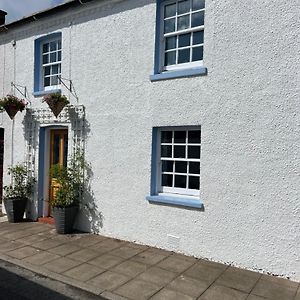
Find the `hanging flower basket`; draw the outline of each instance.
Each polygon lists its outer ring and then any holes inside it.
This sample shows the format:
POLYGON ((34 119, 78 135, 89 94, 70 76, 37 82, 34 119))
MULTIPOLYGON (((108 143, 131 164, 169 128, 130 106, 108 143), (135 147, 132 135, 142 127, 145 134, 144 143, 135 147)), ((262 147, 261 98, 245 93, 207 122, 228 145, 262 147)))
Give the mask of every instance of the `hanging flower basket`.
POLYGON ((66 96, 59 93, 51 93, 53 94, 49 94, 43 97, 43 102, 46 102, 51 110, 55 116, 57 118, 60 113, 63 109, 64 107, 70 103, 66 96))
POLYGON ((26 100, 17 98, 16 96, 11 95, 7 95, 7 96, 1 99, 0 102, 0 109, 2 110, 4 109, 7 113, 11 119, 15 119, 14 118, 18 111, 22 112, 25 108, 27 104, 28 104, 26 100))

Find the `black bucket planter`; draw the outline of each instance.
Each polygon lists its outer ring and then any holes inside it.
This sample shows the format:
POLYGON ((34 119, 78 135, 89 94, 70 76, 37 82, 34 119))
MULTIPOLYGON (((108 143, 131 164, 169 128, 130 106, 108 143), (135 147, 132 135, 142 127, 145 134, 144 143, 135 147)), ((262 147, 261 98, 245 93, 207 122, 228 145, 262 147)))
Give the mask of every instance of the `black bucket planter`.
POLYGON ((73 227, 78 211, 78 206, 73 206, 69 207, 53 207, 53 216, 55 221, 55 225, 57 233, 61 234, 65 234, 73 232, 73 227))
POLYGON ((23 221, 24 214, 26 207, 28 198, 21 198, 15 197, 17 198, 7 198, 3 200, 8 220, 11 223, 15 223, 23 221))

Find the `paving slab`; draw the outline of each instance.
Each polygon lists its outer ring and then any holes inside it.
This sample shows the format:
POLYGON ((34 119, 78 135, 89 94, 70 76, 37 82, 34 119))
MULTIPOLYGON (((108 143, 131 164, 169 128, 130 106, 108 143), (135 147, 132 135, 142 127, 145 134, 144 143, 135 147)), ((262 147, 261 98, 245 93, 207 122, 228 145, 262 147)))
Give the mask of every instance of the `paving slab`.
POLYGON ((199 299, 200 300, 227 300, 244 300, 247 298, 248 294, 227 287, 215 285, 213 285, 203 293, 199 299))
POLYGON ((81 250, 74 252, 66 256, 67 258, 78 261, 82 262, 86 262, 100 255, 99 254, 99 253, 93 250, 89 249, 81 249, 81 250))
POLYGON ((20 242, 25 244, 30 245, 31 245, 35 243, 40 242, 49 238, 47 234, 43 233, 39 233, 37 234, 20 238, 15 241, 20 242))
POLYGON ((84 234, 83 236, 79 235, 79 238, 75 239, 72 241, 70 242, 77 246, 83 247, 87 247, 90 248, 91 246, 96 244, 100 242, 105 240, 107 238, 103 237, 97 237, 96 235, 90 234, 84 234))
POLYGON ((168 257, 157 264, 157 266, 163 269, 165 269, 176 273, 180 273, 191 267, 194 263, 195 262, 180 259, 172 256, 170 256, 168 257))
POLYGON ((110 240, 106 241, 99 242, 88 248, 96 251, 100 254, 102 254, 110 252, 115 249, 122 247, 125 244, 118 241, 115 242, 110 240))
POLYGON ((108 254, 104 254, 88 261, 89 264, 97 266, 101 268, 108 269, 113 267, 125 261, 124 259, 120 257, 114 256, 108 254))
POLYGON ((152 300, 195 300, 196 298, 191 297, 182 293, 165 288, 163 289, 150 298, 152 300))
POLYGON ((160 284, 165 284, 165 285, 171 282, 177 275, 177 273, 176 273, 162 269, 158 267, 154 266, 155 267, 150 267, 144 272, 138 276, 137 275, 137 279, 139 279, 148 282, 160 284))
POLYGON ((148 299, 154 294, 161 289, 161 285, 159 285, 147 282, 140 280, 134 279, 115 290, 114 292, 122 296, 124 296, 134 300, 144 300, 148 299))
POLYGON ((184 273, 184 275, 200 280, 205 281, 210 284, 216 280, 228 267, 228 266, 221 264, 203 260, 200 260, 190 268, 184 273))
POLYGON ((157 253, 151 249, 149 249, 147 250, 142 252, 132 257, 132 260, 134 260, 138 262, 147 264, 152 265, 154 265, 163 260, 168 256, 164 254, 157 253))
POLYGON ((263 275, 259 280, 258 282, 251 293, 251 294, 263 297, 274 300, 293 300, 296 294, 299 284, 299 283, 294 282, 283 279, 265 275, 263 275))
POLYGON ((40 251, 41 250, 28 246, 24 246, 26 247, 18 248, 18 249, 7 252, 6 254, 10 256, 18 259, 22 259, 29 256, 32 256, 39 253, 40 251))
POLYGON ((67 257, 62 257, 60 258, 55 260, 48 263, 42 266, 49 270, 56 273, 60 273, 59 274, 64 272, 82 263, 80 262, 66 258, 67 257))
POLYGON ((52 239, 48 239, 40 242, 35 243, 34 242, 32 246, 36 248, 43 249, 41 250, 46 250, 57 247, 61 245, 62 245, 62 243, 61 241, 57 241, 52 239))
POLYGON ((61 256, 65 256, 74 252, 81 250, 81 248, 80 247, 73 244, 67 243, 54 248, 48 249, 48 252, 56 254, 61 256))
POLYGON ((80 265, 65 272, 62 274, 75 279, 84 282, 92 278, 93 278, 102 273, 105 272, 105 269, 101 269, 97 267, 85 263, 81 265, 80 265))
POLYGON ((144 251, 143 249, 136 249, 131 247, 125 246, 123 246, 121 247, 113 250, 109 253, 112 255, 118 256, 126 259, 129 258, 130 258, 144 251))
POLYGON ((177 291, 192 297, 196 298, 200 296, 209 286, 208 282, 201 281, 182 275, 173 280, 170 284, 166 285, 169 289, 177 291))
POLYGON ((134 277, 143 272, 147 269, 148 266, 144 264, 133 261, 128 260, 124 262, 111 269, 112 271, 126 275, 133 277, 134 277))
POLYGON ((60 256, 44 251, 40 250, 43 251, 39 253, 25 258, 24 261, 25 261, 32 264, 40 266, 49 262, 57 259, 61 257, 60 256))
POLYGON ((239 290, 248 293, 250 293, 256 283, 261 276, 261 274, 254 272, 249 271, 240 269, 234 267, 230 267, 225 270, 217 280, 216 283, 217 284, 225 286, 239 290))
POLYGON ((0 252, 4 253, 8 253, 6 252, 13 250, 26 246, 25 244, 20 242, 14 241, 7 241, 5 242, 0 244, 0 252))
POLYGON ((107 271, 103 273, 86 282, 88 284, 90 284, 101 288, 105 290, 111 291, 115 289, 131 279, 131 278, 125 275, 109 271, 107 271))
POLYGON ((295 299, 296 300, 300 300, 300 283, 298 289, 295 299))

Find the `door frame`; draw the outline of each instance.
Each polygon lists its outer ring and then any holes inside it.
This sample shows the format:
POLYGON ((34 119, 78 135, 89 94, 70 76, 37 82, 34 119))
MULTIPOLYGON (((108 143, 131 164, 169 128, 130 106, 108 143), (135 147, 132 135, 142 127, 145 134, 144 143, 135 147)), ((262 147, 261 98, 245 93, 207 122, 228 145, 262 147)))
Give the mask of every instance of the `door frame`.
MULTIPOLYGON (((70 135, 71 129, 69 124, 62 124, 60 125, 40 126, 39 149, 39 159, 38 192, 38 217, 47 217, 49 214, 49 174, 50 160, 51 130, 59 130, 63 129, 68 131, 68 141, 70 141, 70 135)), ((68 142, 68 156, 69 158, 71 147, 70 142, 68 142)))

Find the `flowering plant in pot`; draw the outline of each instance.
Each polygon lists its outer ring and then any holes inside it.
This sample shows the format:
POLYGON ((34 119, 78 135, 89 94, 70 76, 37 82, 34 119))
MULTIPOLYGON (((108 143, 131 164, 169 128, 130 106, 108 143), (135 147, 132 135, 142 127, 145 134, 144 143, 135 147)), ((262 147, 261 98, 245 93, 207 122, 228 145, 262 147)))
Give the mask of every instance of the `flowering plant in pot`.
POLYGON ((71 233, 73 231, 73 227, 79 208, 80 199, 83 192, 84 164, 83 156, 79 156, 74 158, 69 162, 68 166, 62 166, 58 164, 55 165, 50 168, 50 174, 51 178, 55 178, 55 180, 59 187, 56 191, 50 204, 52 208, 53 215, 57 232, 61 234, 71 233))
POLYGON ((19 98, 13 95, 7 95, 7 96, 1 99, 0 100, 0 107, 4 109, 8 114, 11 119, 13 119, 18 111, 22 112, 25 108, 28 103, 27 101, 23 99, 19 99, 19 98))
POLYGON ((3 200, 8 219, 8 221, 13 223, 22 221, 28 199, 33 192, 35 183, 35 178, 31 176, 24 164, 17 164, 16 166, 8 168, 8 175, 12 175, 12 181, 10 185, 4 186, 4 196, 3 200))
POLYGON ((43 98, 43 102, 46 102, 51 110, 55 116, 55 117, 59 117, 58 116, 65 106, 69 104, 70 103, 66 96, 59 93, 50 93, 52 94, 45 95, 43 98))

